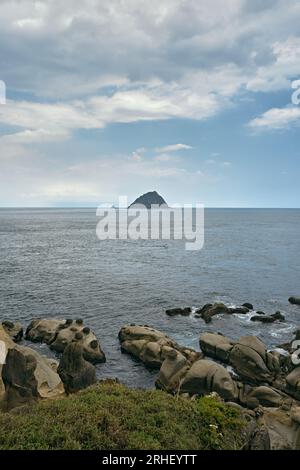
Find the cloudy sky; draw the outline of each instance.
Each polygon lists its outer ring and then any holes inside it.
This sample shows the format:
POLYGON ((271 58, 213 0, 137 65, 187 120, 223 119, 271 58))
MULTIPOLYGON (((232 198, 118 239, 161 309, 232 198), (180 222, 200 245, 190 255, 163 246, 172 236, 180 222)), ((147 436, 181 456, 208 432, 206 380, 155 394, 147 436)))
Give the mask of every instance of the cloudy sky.
POLYGON ((299 207, 300 195, 299 173, 300 169, 300 104, 291 102, 292 93, 297 99, 300 81, 300 0, 160 0, 52 0, 44 1, 22 0, 0 0, 0 78, 6 85, 6 104, 0 104, 0 206, 95 206, 102 202, 116 202, 119 195, 128 195, 130 200, 147 191, 157 189, 170 204, 203 202, 206 206, 253 207, 299 207))

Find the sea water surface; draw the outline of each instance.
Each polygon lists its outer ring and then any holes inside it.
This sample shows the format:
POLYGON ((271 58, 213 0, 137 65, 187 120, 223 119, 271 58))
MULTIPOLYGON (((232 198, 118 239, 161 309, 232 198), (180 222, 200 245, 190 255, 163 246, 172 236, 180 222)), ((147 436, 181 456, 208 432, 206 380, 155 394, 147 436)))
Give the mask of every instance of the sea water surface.
MULTIPOLYGON (((0 319, 20 320, 25 327, 35 317, 83 318, 86 325, 93 328, 107 357, 106 364, 97 365, 98 378, 117 377, 123 382, 133 387, 153 387, 156 372, 147 370, 143 365, 120 351, 118 332, 123 325, 133 323, 152 326, 163 331, 180 343, 199 349, 199 334, 204 331, 221 332, 234 339, 242 335, 257 335, 271 348, 292 338, 292 333, 300 324, 300 307, 288 304, 289 295, 300 295, 300 209, 206 209, 205 214, 205 245, 201 251, 185 251, 183 241, 148 241, 114 240, 98 241, 96 234, 97 217, 95 209, 0 209, 0 319), (250 322, 250 315, 219 315, 208 325, 193 316, 169 318, 164 312, 168 308, 182 306, 201 307, 207 302, 222 301, 229 305, 238 305, 251 301, 257 310, 262 310, 269 314, 279 310, 286 316, 286 323, 265 324, 250 322)), ((35 346, 44 354, 50 354, 47 345, 35 346)))

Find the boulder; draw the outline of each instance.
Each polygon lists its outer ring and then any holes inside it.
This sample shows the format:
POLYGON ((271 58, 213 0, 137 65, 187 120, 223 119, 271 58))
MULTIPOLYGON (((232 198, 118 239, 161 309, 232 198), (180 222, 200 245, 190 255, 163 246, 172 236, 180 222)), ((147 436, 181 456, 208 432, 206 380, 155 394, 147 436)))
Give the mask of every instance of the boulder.
POLYGON ((31 403, 38 400, 38 386, 34 373, 37 367, 37 362, 35 357, 31 354, 26 355, 14 348, 13 349, 9 349, 6 358, 6 362, 3 366, 2 373, 2 378, 5 389, 5 393, 1 405, 2 410, 8 411, 16 407, 31 403))
POLYGON ((247 418, 248 424, 241 432, 244 439, 245 444, 242 448, 242 450, 270 450, 271 448, 270 438, 268 430, 264 424, 258 424, 257 420, 251 418, 247 418))
POLYGON ((252 389, 250 393, 248 393, 247 398, 244 404, 247 408, 251 408, 253 409, 259 406, 270 407, 280 407, 284 401, 287 397, 285 396, 279 391, 270 387, 264 386, 260 386, 252 389))
POLYGON ((212 317, 219 314, 224 313, 231 314, 230 310, 225 304, 221 303, 216 303, 214 304, 209 304, 203 305, 205 306, 200 309, 198 309, 195 313, 203 319, 206 323, 210 323, 212 321, 212 317))
POLYGON ((257 338, 253 336, 246 336, 239 339, 234 345, 230 353, 229 362, 241 378, 252 383, 260 383, 262 382, 271 383, 279 372, 280 370, 280 362, 278 356, 274 353, 268 353, 263 343, 257 338))
POLYGON ((295 414, 294 416, 293 408, 288 412, 281 408, 271 408, 263 407, 261 410, 261 416, 258 421, 260 423, 264 425, 268 430, 271 448, 273 450, 300 450, 300 428, 299 423, 294 420, 295 414))
POLYGON ((3 329, 0 328, 0 341, 4 342, 7 349, 5 364, 2 365, 1 375, 2 379, 2 395, 0 399, 2 403, 2 408, 8 410, 26 403, 34 401, 40 398, 55 398, 64 394, 64 387, 55 369, 55 361, 46 358, 40 355, 33 349, 15 344, 3 329))
POLYGON ((172 317, 173 316, 181 315, 184 316, 189 316, 192 311, 193 310, 189 307, 184 307, 186 308, 175 308, 166 310, 166 313, 167 315, 172 317))
POLYGON ((210 333, 204 333, 200 335, 200 347, 205 356, 211 357, 219 360, 222 362, 228 363, 229 361, 230 351, 232 350, 233 344, 228 338, 220 334, 210 333))
POLYGON ((84 325, 81 319, 74 320, 44 319, 37 319, 32 321, 26 331, 26 339, 36 342, 42 342, 48 344, 51 349, 59 353, 63 352, 67 345, 75 341, 79 342, 83 347, 83 354, 85 359, 94 364, 105 362, 106 358, 96 337, 92 330, 84 325))
POLYGON ((2 369, 4 364, 5 364, 7 353, 9 348, 13 348, 15 345, 14 341, 11 338, 7 333, 2 324, 0 324, 0 404, 5 394, 5 387, 2 378, 2 369))
POLYGON ((121 350, 132 355, 140 360, 148 366, 154 368, 160 368, 166 357, 166 354, 172 349, 181 353, 189 362, 193 362, 202 355, 192 349, 183 347, 161 332, 150 327, 146 326, 128 326, 121 327, 119 334, 119 338, 121 345, 121 350))
POLYGON ((285 317, 279 312, 275 312, 277 313, 268 316, 266 315, 256 315, 251 317, 251 321, 255 322, 270 323, 275 323, 273 322, 278 321, 282 322, 285 321, 285 317))
POLYGON ((287 392, 291 394, 300 400, 300 367, 296 367, 296 368, 286 376, 286 388, 287 392))
POLYGON ((67 321, 58 319, 39 319, 41 318, 32 320, 27 329, 25 335, 25 339, 29 340, 29 341, 41 343, 45 343, 49 345, 53 342, 57 334, 58 330, 71 321, 67 321))
POLYGON ((243 306, 241 307, 231 307, 229 308, 229 312, 232 314, 245 314, 249 313, 249 309, 247 307, 243 306))
POLYGON ((2 322, 2 326, 5 331, 11 338, 14 342, 19 342, 22 340, 23 336, 23 328, 20 322, 13 322, 6 320, 2 322))
POLYGON ((188 393, 192 395, 205 395, 214 392, 218 393, 223 400, 232 401, 236 400, 237 393, 236 386, 227 370, 222 366, 209 360, 201 359, 195 362, 194 362, 182 380, 180 387, 180 391, 183 393, 188 393))
POLYGON ((292 304, 300 305, 300 297, 293 297, 295 296, 289 298, 289 302, 292 304))
POLYGON ((65 348, 60 361, 58 369, 58 373, 64 385, 67 394, 76 392, 89 386, 96 383, 96 372, 95 367, 84 359, 83 352, 83 345, 77 342, 72 342, 65 348))
POLYGON ((180 384, 182 379, 187 372, 190 366, 189 362, 184 355, 174 349, 170 348, 169 350, 165 350, 164 357, 165 355, 165 359, 162 364, 156 381, 156 387, 164 390, 168 392, 172 392, 176 391, 180 388, 180 384))
POLYGON ((248 310, 252 310, 253 312, 254 308, 253 305, 251 303, 245 302, 247 303, 243 303, 242 306, 242 307, 246 307, 248 310))

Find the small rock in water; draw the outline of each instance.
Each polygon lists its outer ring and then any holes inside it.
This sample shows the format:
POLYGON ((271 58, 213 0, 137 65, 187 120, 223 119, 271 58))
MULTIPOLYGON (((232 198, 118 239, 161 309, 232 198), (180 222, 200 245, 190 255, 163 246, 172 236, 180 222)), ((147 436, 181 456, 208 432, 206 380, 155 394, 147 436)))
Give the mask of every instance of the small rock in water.
POLYGON ((250 310, 254 310, 254 308, 252 304, 247 302, 243 304, 242 303, 242 307, 245 307, 249 309, 250 310))
POLYGON ((248 308, 244 306, 240 307, 233 307, 229 308, 230 313, 235 314, 245 314, 249 313, 249 308, 248 308))
POLYGON ((190 307, 186 307, 184 308, 175 308, 166 310, 166 314, 169 316, 174 316, 178 315, 187 316, 192 312, 192 309, 190 307))
POLYGON ((292 304, 300 305, 300 297, 293 297, 295 296, 289 298, 289 302, 292 304))
POLYGON ((251 321, 256 322, 258 321, 264 323, 273 323, 276 321, 281 321, 279 322, 285 321, 285 318, 279 311, 269 316, 265 315, 258 315, 251 317, 251 321))
POLYGON ((221 313, 226 314, 230 314, 232 313, 228 307, 225 304, 221 303, 217 303, 213 304, 205 304, 203 308, 196 311, 196 314, 199 314, 203 319, 206 323, 210 323, 212 321, 212 317, 221 313))

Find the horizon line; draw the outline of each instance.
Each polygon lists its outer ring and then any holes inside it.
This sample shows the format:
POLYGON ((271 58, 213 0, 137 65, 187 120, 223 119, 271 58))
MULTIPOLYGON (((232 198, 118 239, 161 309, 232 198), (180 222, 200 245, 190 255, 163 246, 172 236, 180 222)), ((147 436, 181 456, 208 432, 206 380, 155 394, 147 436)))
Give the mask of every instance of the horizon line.
MULTIPOLYGON (((97 209, 100 207, 104 209, 106 208, 109 209, 109 208, 120 209, 117 207, 105 207, 97 205, 99 206, 0 206, 0 210, 9 209, 57 209, 55 210, 64 209, 97 209)), ((205 206, 204 204, 204 209, 259 209, 280 210, 278 209, 285 210, 299 210, 300 207, 284 207, 252 206, 205 206)), ((168 207, 172 209, 174 207, 170 206, 168 207)), ((181 207, 184 208, 184 205, 181 207)), ((196 206, 192 206, 193 208, 196 206)))

